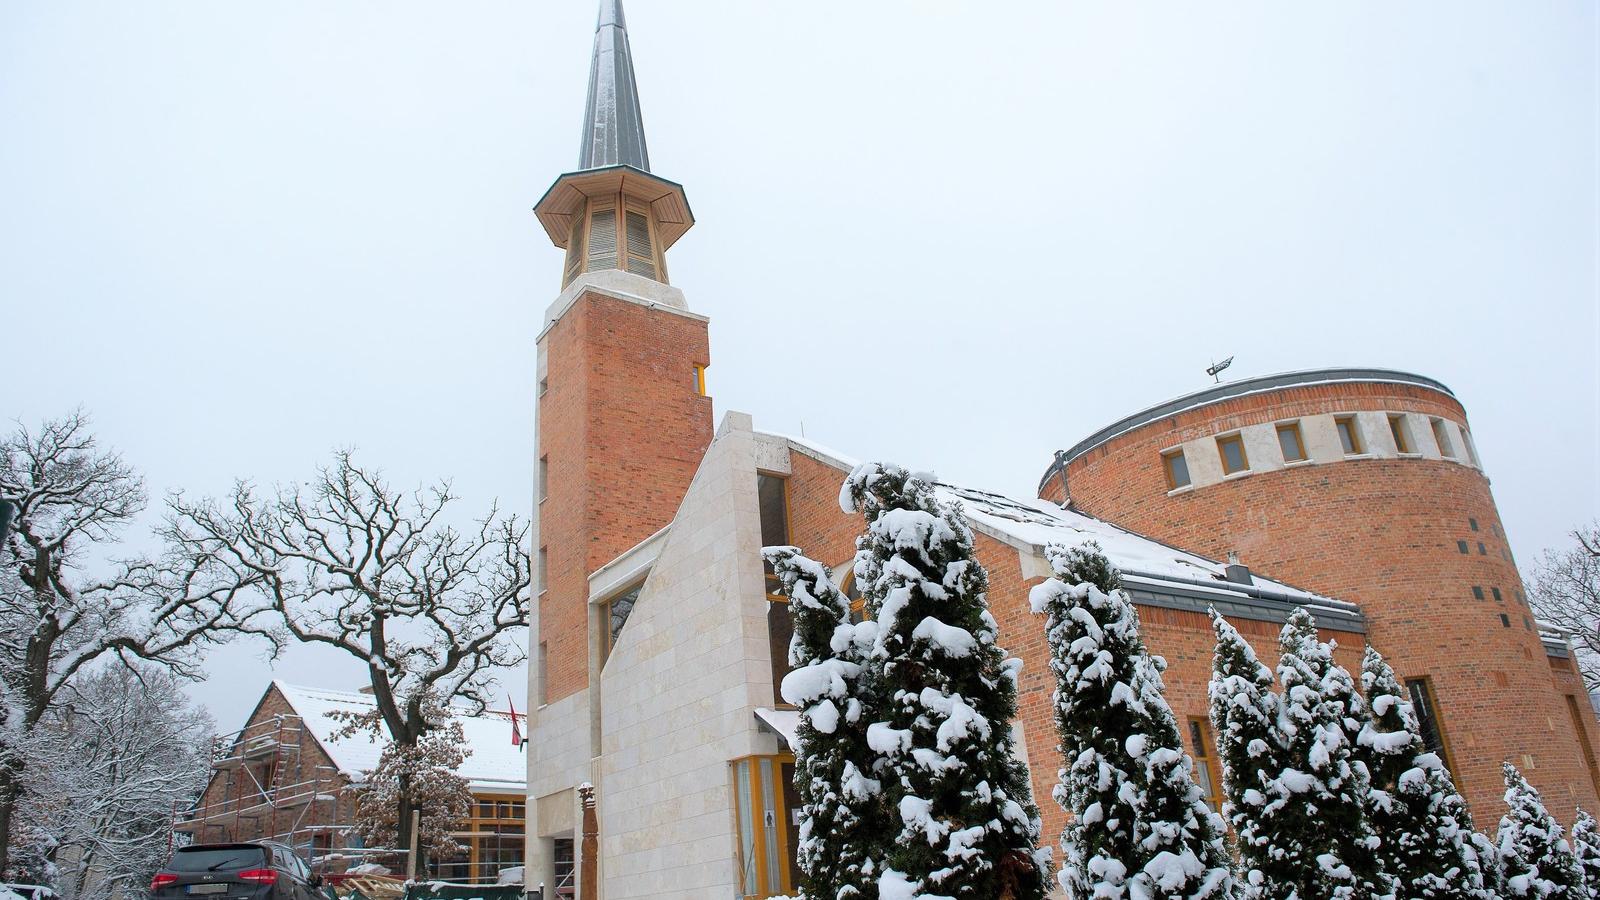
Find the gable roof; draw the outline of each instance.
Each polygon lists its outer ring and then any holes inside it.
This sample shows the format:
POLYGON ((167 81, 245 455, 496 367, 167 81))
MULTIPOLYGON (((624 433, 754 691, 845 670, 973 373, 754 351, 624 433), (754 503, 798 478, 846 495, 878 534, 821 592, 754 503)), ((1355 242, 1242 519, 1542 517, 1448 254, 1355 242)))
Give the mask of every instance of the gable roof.
MULTIPOLYGON (((334 733, 344 726, 331 714, 341 710, 363 712, 375 708, 375 700, 367 694, 293 685, 276 680, 272 684, 287 701, 342 775, 358 782, 377 765, 383 748, 381 740, 368 733, 334 739, 334 733)), ((455 772, 468 781, 470 789, 476 792, 526 793, 526 761, 521 749, 510 743, 511 721, 508 713, 489 711, 474 716, 458 709, 456 718, 461 724, 471 753, 455 772)))

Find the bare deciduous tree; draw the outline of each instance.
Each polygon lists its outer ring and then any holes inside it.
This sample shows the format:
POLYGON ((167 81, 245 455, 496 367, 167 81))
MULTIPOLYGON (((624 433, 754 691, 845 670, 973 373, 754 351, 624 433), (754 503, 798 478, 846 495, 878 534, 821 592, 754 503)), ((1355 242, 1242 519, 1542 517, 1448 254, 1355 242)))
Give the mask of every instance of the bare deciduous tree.
POLYGON ((194 676, 204 650, 242 631, 273 636, 263 607, 250 605, 249 585, 261 576, 195 547, 173 544, 158 559, 109 559, 123 531, 146 506, 144 481, 115 453, 101 450, 82 412, 44 423, 36 432, 22 426, 0 440, 0 496, 16 504, 17 514, 5 547, 0 549, 0 873, 8 869, 13 817, 23 786, 32 733, 85 669, 98 660, 151 661, 184 676, 194 676))
MULTIPOLYGON (((448 525, 445 510, 454 499, 446 483, 406 493, 391 489, 376 471, 362 467, 344 450, 310 485, 281 488, 269 497, 259 497, 248 483, 239 484, 228 502, 172 500, 174 536, 194 554, 221 554, 259 576, 258 587, 296 639, 345 651, 366 665, 376 707, 393 743, 411 753, 434 725, 426 711, 430 702, 482 711, 490 702, 494 671, 520 665, 527 655, 516 633, 526 622, 530 575, 526 548, 527 527, 514 516, 502 518, 494 507, 466 533, 448 525)), ((400 845, 409 841, 413 795, 401 777, 394 792, 400 845)))
POLYGON ((1578 651, 1579 667, 1588 691, 1600 691, 1600 521, 1574 530, 1571 534, 1574 544, 1564 549, 1548 549, 1535 564, 1532 571, 1530 604, 1541 619, 1570 633, 1578 651))

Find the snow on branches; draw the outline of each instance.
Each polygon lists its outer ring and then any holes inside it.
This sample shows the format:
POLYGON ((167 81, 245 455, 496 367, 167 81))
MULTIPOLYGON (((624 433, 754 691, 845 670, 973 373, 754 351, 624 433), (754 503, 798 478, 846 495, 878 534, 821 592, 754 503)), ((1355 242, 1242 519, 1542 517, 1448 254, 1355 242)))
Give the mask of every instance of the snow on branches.
POLYGON ((1370 717, 1359 733, 1357 756, 1366 766, 1370 775, 1369 816, 1381 843, 1378 848, 1379 866, 1396 880, 1399 897, 1413 900, 1494 900, 1493 884, 1487 883, 1478 852, 1473 845, 1473 827, 1468 808, 1440 757, 1424 747, 1417 720, 1404 689, 1378 650, 1368 646, 1363 658, 1362 681, 1370 717))
POLYGON ((1504 763, 1503 773, 1507 789, 1504 799, 1509 809, 1500 821, 1496 839, 1504 876, 1503 896, 1511 900, 1588 900, 1582 872, 1561 827, 1547 810, 1539 793, 1512 764, 1504 763))
POLYGON ((1054 796, 1073 817, 1062 839, 1065 863, 1058 877, 1070 900, 1199 900, 1232 896, 1232 864, 1223 840, 1225 825, 1207 806, 1192 777, 1193 762, 1183 750, 1177 723, 1163 694, 1162 660, 1149 655, 1140 635, 1136 611, 1110 563, 1093 543, 1084 548, 1046 547, 1054 575, 1031 590, 1032 611, 1044 615, 1057 687, 1051 697, 1065 764, 1054 796))
POLYGON ((424 696, 417 705, 427 729, 416 742, 407 743, 385 738, 382 712, 376 709, 361 712, 337 710, 329 715, 345 724, 333 734, 336 739, 366 732, 384 744, 377 766, 364 774, 364 780, 354 788, 357 804, 354 826, 368 846, 405 848, 410 840, 408 821, 402 829, 401 811, 417 810, 420 826, 417 842, 425 858, 443 859, 465 851, 453 835, 464 828, 474 802, 467 781, 455 773, 471 753, 462 727, 451 711, 432 696, 424 696))
POLYGON ((880 804, 881 785, 873 773, 874 755, 866 741, 866 729, 878 706, 862 685, 862 673, 874 643, 876 627, 872 621, 851 624, 849 602, 834 584, 827 567, 804 556, 794 547, 767 547, 763 552, 788 598, 795 629, 788 656, 793 669, 781 682, 782 698, 798 709, 795 786, 801 801, 801 829, 797 853, 806 897, 830 900, 856 900, 876 894, 875 848, 889 825, 880 804))
POLYGON ((935 499, 933 477, 888 464, 858 465, 841 488, 841 508, 865 515, 866 531, 858 541, 854 573, 878 626, 868 674, 884 707, 867 729, 868 746, 878 755, 884 800, 900 827, 883 844, 878 887, 882 900, 919 897, 964 900, 1037 900, 1044 895, 1047 852, 1036 849, 1040 826, 1024 766, 1016 757, 1010 723, 1016 714, 1016 675, 1020 664, 997 647, 997 624, 986 608, 987 574, 975 558, 973 535, 962 514, 935 499))

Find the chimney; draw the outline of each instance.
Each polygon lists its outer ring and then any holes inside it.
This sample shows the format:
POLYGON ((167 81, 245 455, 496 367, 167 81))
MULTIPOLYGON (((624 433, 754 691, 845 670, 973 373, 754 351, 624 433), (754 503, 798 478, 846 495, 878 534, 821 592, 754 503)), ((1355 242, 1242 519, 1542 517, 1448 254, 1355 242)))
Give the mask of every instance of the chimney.
POLYGON ((1228 561, 1224 575, 1226 581, 1233 583, 1245 585, 1253 585, 1253 579, 1249 568, 1241 563, 1238 554, 1231 551, 1228 555, 1228 561))

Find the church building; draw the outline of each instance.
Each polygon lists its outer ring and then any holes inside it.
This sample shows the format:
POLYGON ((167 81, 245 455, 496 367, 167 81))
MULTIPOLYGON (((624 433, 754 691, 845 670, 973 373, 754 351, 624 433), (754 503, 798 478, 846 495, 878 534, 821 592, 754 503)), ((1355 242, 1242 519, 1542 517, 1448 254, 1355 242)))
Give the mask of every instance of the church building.
MULTIPOLYGON (((527 888, 573 897, 577 879, 592 871, 601 900, 759 898, 790 893, 797 883, 792 741, 797 714, 777 697, 792 629, 786 602, 763 569, 762 546, 791 543, 831 567, 847 596, 859 517, 840 511, 839 487, 856 460, 799 438, 755 430, 750 415, 729 411, 715 421, 704 373, 712 358, 706 322, 668 277, 668 250, 695 224, 684 187, 651 171, 621 1, 604 0, 597 26, 578 170, 560 175, 535 208, 539 222, 565 256, 562 283, 537 335, 537 482, 527 785, 527 888), (582 785, 592 786, 599 836, 592 860, 583 859, 582 785)), ((1166 684, 1200 783, 1215 804, 1221 787, 1205 700, 1214 643, 1207 608, 1224 613, 1271 664, 1280 627, 1295 607, 1308 606, 1345 667, 1355 671, 1368 640, 1390 658, 1417 708, 1429 743, 1448 761, 1482 831, 1502 814, 1500 762, 1515 761, 1567 822, 1575 806, 1600 809, 1595 720, 1565 639, 1533 620, 1461 402, 1439 381, 1389 369, 1314 370, 1226 383, 1131 414, 1042 463, 1037 497, 1010 498, 960 484, 941 485, 941 498, 963 509, 974 530, 1002 648, 1023 660, 1016 734, 1044 820, 1043 842, 1056 844, 1066 815, 1049 797, 1061 763, 1048 702, 1053 685, 1042 619, 1029 612, 1028 589, 1048 574, 1043 547, 1096 541, 1124 575, 1152 651, 1167 658, 1166 684)))

